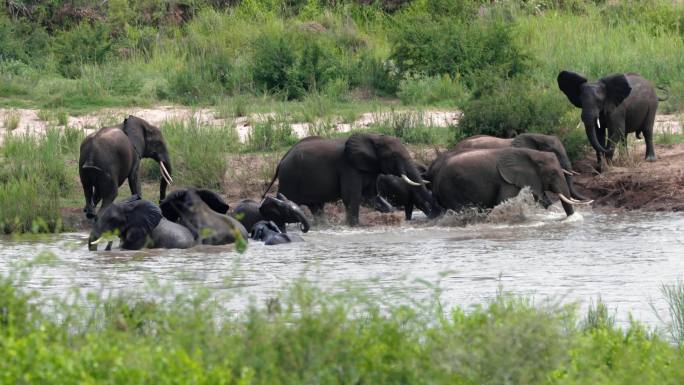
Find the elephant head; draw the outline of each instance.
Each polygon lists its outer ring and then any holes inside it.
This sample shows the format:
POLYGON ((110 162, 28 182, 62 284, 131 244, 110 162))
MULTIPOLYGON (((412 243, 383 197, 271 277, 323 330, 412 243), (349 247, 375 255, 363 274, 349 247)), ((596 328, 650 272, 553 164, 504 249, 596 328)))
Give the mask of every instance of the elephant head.
POLYGON ((599 153, 603 153, 610 152, 597 140, 596 130, 601 128, 599 120, 600 114, 605 110, 610 110, 621 104, 631 93, 631 87, 626 77, 622 74, 618 74, 605 77, 596 82, 592 83, 588 82, 586 78, 576 73, 567 71, 563 71, 558 74, 557 80, 559 87, 565 94, 574 106, 582 109, 581 118, 584 124, 587 136, 593 148, 599 153))
POLYGON ((183 189, 175 190, 168 195, 160 205, 161 210, 164 217, 173 222, 178 221, 181 213, 182 205, 185 196, 189 190, 193 190, 196 195, 210 208, 220 214, 226 214, 230 208, 229 204, 225 202, 221 196, 211 190, 205 189, 192 189, 183 189))
POLYGON ((544 191, 550 191, 559 195, 564 209, 568 217, 574 213, 573 204, 588 203, 577 201, 569 197, 570 192, 559 162, 555 155, 551 153, 531 150, 517 150, 508 152, 501 157, 497 164, 498 172, 505 181, 520 188, 529 186, 533 194, 536 198, 544 203, 548 201, 544 191))
POLYGON ((250 234, 250 237, 255 240, 264 241, 275 233, 281 233, 279 227, 272 221, 267 221, 263 220, 254 224, 250 234))
POLYGON ((305 233, 310 229, 310 223, 300 208, 296 204, 285 197, 282 193, 278 193, 277 197, 265 196, 259 206, 259 212, 264 219, 275 222, 282 231, 286 223, 300 223, 300 230, 305 233))
POLYGON ((165 198, 167 186, 173 182, 171 175, 172 169, 170 158, 165 141, 163 137, 160 129, 150 124, 146 121, 140 118, 131 115, 124 120, 122 129, 129 139, 135 151, 140 158, 149 158, 153 159, 159 163, 161 176, 160 185, 160 201, 165 198))
POLYGON ((374 175, 383 174, 389 174, 401 177, 410 187, 418 208, 431 218, 441 215, 441 211, 427 188, 419 170, 415 165, 406 149, 397 137, 375 134, 364 133, 352 135, 345 143, 344 155, 347 162, 354 168, 360 172, 374 175))
POLYGON ((570 192, 570 196, 575 199, 586 200, 586 198, 575 191, 572 176, 577 173, 572 169, 572 164, 561 141, 556 136, 531 133, 524 133, 516 136, 512 141, 512 146, 515 147, 533 149, 539 151, 550 152, 555 154, 559 162, 563 172, 570 192))
MULTIPOLYGON (((162 214, 160 208, 153 203, 149 201, 141 199, 138 195, 134 195, 121 202, 115 203, 107 207, 98 217, 90 233, 88 242, 89 250, 93 251, 97 250, 97 245, 104 240, 103 236, 108 233, 113 233, 118 235, 121 240, 121 248, 126 249, 135 250, 143 248, 147 240, 147 235, 158 225, 162 218, 162 214)), ((111 242, 109 242, 107 248, 108 251, 111 246, 111 242)))

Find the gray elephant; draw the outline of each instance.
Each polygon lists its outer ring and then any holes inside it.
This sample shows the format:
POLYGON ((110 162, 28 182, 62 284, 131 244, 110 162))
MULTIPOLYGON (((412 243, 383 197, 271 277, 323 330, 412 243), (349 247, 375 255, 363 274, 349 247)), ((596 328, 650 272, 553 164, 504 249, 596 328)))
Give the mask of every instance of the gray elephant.
POLYGON ((506 139, 485 135, 479 135, 466 138, 457 143, 450 151, 459 152, 475 149, 500 148, 509 147, 525 148, 534 150, 550 152, 555 154, 562 168, 572 198, 583 200, 588 199, 575 191, 572 176, 579 174, 573 170, 571 162, 562 143, 556 136, 533 133, 522 133, 513 138, 506 139))
POLYGON ((562 71, 557 78, 558 85, 575 107, 582 109, 581 117, 590 143, 596 152, 597 158, 597 170, 602 172, 602 158, 604 153, 609 161, 611 160, 618 142, 625 141, 625 135, 634 131, 638 139, 642 132, 646 143, 645 160, 656 161, 653 143, 653 128, 659 99, 652 84, 640 75, 635 73, 616 74, 602 78, 596 82, 588 82, 586 78, 574 72, 562 71))
POLYGON ((229 244, 235 242, 238 237, 247 239, 248 233, 243 225, 235 219, 225 214, 230 208, 219 195, 209 190, 189 188, 173 191, 159 204, 164 217, 189 229, 197 243, 215 245, 229 244))
POLYGON ((250 233, 250 237, 255 240, 262 241, 267 245, 274 245, 293 242, 302 242, 303 240, 299 235, 295 234, 281 232, 278 226, 272 221, 266 221, 262 220, 255 223, 250 233))
POLYGON ((558 193, 567 216, 574 214, 573 204, 588 203, 575 200, 569 196, 570 192, 559 162, 554 154, 547 152, 511 147, 506 148, 473 150, 453 154, 443 161, 441 166, 436 168, 433 181, 433 193, 440 204, 449 209, 458 210, 465 206, 473 205, 483 208, 491 208, 510 198, 516 197, 522 188, 529 186, 536 200, 546 208, 552 203, 544 191, 558 193))
POLYGON ((252 232, 252 228, 258 221, 272 221, 277 225, 281 232, 286 233, 286 223, 300 223, 300 230, 305 233, 310 229, 310 225, 309 221, 301 209, 293 202, 288 199, 282 194, 278 193, 277 197, 267 196, 263 198, 261 202, 257 202, 251 199, 245 199, 240 201, 231 212, 230 215, 240 221, 244 226, 248 232, 252 232))
MULTIPOLYGON (((376 183, 377 190, 379 197, 384 198, 393 206, 399 208, 403 208, 404 210, 406 220, 411 220, 413 211, 415 205, 414 196, 412 192, 412 187, 406 183, 399 177, 392 175, 382 174, 378 176, 376 183)), ((429 183, 422 178, 427 170, 427 167, 419 163, 414 163, 418 171, 419 171, 424 183, 429 183)))
POLYGON ((134 116, 128 116, 123 123, 116 126, 104 128, 87 136, 81 144, 79 160, 79 174, 85 197, 84 212, 88 218, 94 218, 95 207, 102 201, 99 213, 112 203, 118 194, 118 189, 127 178, 131 193, 141 195, 141 187, 138 172, 142 158, 151 158, 159 162, 161 175, 160 186, 160 201, 165 197, 167 185, 172 183, 171 173, 172 169, 168 151, 161 131, 144 120, 134 116))
MULTIPOLYGON (((120 245, 122 249, 135 250, 146 248, 175 248, 182 249, 192 247, 196 243, 192 233, 185 227, 164 218, 160 208, 150 201, 141 199, 139 195, 134 195, 121 202, 113 203, 101 211, 93 225, 89 237, 88 246, 90 251, 96 251, 99 243, 105 242, 104 236, 108 233, 117 234, 120 239, 120 245)), ((110 250, 113 243, 109 240, 105 250, 110 250)))
POLYGON ((422 181, 406 149, 396 137, 369 133, 353 134, 349 139, 326 139, 319 137, 307 137, 296 144, 282 157, 266 193, 279 178, 279 192, 284 194, 297 204, 308 206, 315 216, 321 216, 325 202, 335 202, 341 198, 345 206, 347 223, 352 226, 358 224, 359 208, 363 198, 371 198, 376 195, 376 179, 379 174, 389 174, 399 176, 412 187, 411 191, 415 198, 417 206, 431 218, 439 214, 434 205, 434 200, 422 181))

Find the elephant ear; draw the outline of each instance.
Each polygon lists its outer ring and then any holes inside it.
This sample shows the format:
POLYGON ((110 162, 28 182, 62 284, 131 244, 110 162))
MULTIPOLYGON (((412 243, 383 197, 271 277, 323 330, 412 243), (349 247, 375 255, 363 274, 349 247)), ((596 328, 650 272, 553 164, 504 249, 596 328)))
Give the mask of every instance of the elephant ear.
POLYGON ((586 78, 576 73, 567 71, 561 71, 557 78, 557 82, 561 91, 563 91, 573 105, 578 108, 582 108, 580 96, 581 88, 582 85, 587 82, 586 78))
POLYGON ((364 172, 377 174, 380 173, 380 164, 374 140, 377 135, 363 134, 354 134, 346 141, 344 153, 346 160, 355 168, 364 172))
POLYGON ((186 188, 181 190, 176 190, 168 194, 162 201, 159 206, 161 210, 162 215, 170 221, 177 222, 181 214, 183 203, 187 194, 186 188))
POLYGON ((199 196, 212 210, 222 214, 226 214, 230 208, 229 204, 225 202, 221 196, 214 192, 210 190, 206 189, 196 189, 196 192, 199 196))
POLYGON ((631 87, 625 75, 623 74, 616 74, 601 79, 600 82, 605 85, 606 93, 606 99, 612 102, 616 106, 620 105, 624 99, 628 97, 631 92, 631 87))
POLYGON ((535 196, 539 197, 543 196, 543 187, 537 169, 537 164, 523 151, 511 151, 503 155, 499 160, 497 164, 497 168, 499 173, 505 181, 518 187, 523 188, 528 185, 535 196))
POLYGON ((519 134, 512 140, 511 145, 513 147, 541 150, 539 143, 534 136, 527 134, 519 134))
POLYGON ((127 203, 125 212, 126 214, 126 223, 128 231, 145 235, 152 231, 159 223, 161 221, 162 215, 161 209, 153 203, 149 201, 141 199, 127 203))
POLYGON ((122 129, 128 137, 136 152, 139 157, 143 157, 145 150, 146 133, 145 126, 148 123, 143 120, 139 118, 132 115, 128 115, 130 116, 124 120, 122 129))

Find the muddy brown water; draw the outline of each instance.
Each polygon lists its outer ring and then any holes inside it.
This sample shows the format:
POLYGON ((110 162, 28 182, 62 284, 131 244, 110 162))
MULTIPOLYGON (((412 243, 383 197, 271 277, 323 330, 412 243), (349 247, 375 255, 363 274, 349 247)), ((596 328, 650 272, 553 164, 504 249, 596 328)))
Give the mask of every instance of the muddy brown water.
POLYGON ((456 214, 430 223, 416 212, 417 220, 400 226, 351 228, 339 225, 316 226, 304 236, 305 242, 274 246, 251 242, 245 254, 239 254, 230 247, 201 247, 189 250, 154 250, 139 252, 89 252, 85 244, 86 233, 68 233, 44 238, 39 241, 0 239, 0 274, 7 274, 44 252, 52 252, 58 259, 52 263, 35 265, 22 285, 44 294, 66 298, 75 289, 100 293, 124 291, 142 296, 149 295, 150 282, 182 292, 199 285, 223 294, 228 307, 240 312, 251 298, 261 303, 280 294, 289 283, 304 276, 321 287, 335 289, 348 281, 398 301, 424 301, 434 294, 433 284, 439 284, 442 304, 467 306, 484 302, 495 295, 499 286, 509 292, 533 297, 535 301, 578 302, 583 307, 600 296, 616 313, 619 323, 628 323, 630 313, 635 319, 657 326, 662 326, 656 315, 667 316, 667 305, 660 291, 660 285, 674 283, 684 276, 684 214, 633 212, 607 213, 584 208, 572 217, 566 218, 559 206, 547 211, 525 204, 496 211, 488 221, 463 226, 464 218, 456 214))

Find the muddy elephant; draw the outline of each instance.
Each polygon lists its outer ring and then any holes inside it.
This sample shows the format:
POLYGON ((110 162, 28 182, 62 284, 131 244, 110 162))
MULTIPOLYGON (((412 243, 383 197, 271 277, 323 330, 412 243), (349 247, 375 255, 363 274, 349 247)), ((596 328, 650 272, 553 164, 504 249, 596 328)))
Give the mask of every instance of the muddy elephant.
POLYGON ((555 135, 547 135, 536 133, 522 133, 513 138, 505 139, 492 136, 483 135, 479 135, 466 138, 457 143, 450 151, 459 152, 475 149, 514 147, 530 149, 549 152, 555 154, 562 168, 572 198, 583 200, 587 199, 575 190, 573 182, 573 175, 579 174, 573 170, 571 162, 561 141, 555 135))
POLYGON ((302 242, 303 240, 299 235, 295 234, 281 232, 278 226, 272 221, 261 220, 254 224, 250 233, 250 237, 254 240, 263 241, 267 245, 274 245, 293 242, 302 242))
POLYGON ((135 250, 146 248, 177 248, 182 249, 192 247, 196 243, 192 233, 186 227, 168 220, 162 216, 161 208, 147 200, 143 200, 139 195, 133 195, 125 200, 110 205, 101 211, 93 225, 89 237, 88 246, 90 251, 96 251, 98 243, 107 242, 106 250, 110 250, 113 242, 105 240, 104 236, 109 233, 118 235, 121 249, 135 250))
POLYGON ((653 128, 659 99, 652 84, 640 75, 635 73, 615 74, 602 78, 596 82, 590 82, 583 76, 573 72, 561 71, 557 78, 558 86, 574 106, 582 109, 581 116, 589 142, 596 152, 597 158, 597 171, 602 171, 602 158, 604 154, 611 161, 616 146, 625 139, 626 134, 634 132, 637 138, 643 133, 646 144, 645 160, 656 161, 653 142, 653 128))
MULTIPOLYGON (((382 174, 378 176, 376 183, 377 191, 379 196, 386 199, 392 206, 404 209, 405 217, 406 220, 411 220, 414 207, 416 203, 414 200, 414 195, 412 191, 412 187, 406 183, 399 177, 392 175, 382 174)), ((427 171, 427 167, 419 163, 415 163, 416 168, 420 173, 424 183, 430 183, 423 179, 423 174, 427 171)))
POLYGON ((247 239, 248 233, 241 223, 226 214, 229 206, 219 195, 209 190, 189 188, 172 191, 159 205, 164 217, 189 229, 197 243, 214 245, 231 244, 239 237, 247 239))
POLYGON ((165 198, 167 185, 172 183, 171 173, 172 169, 167 146, 160 130, 142 119, 131 115, 120 125, 103 128, 98 131, 87 136, 81 144, 79 160, 79 174, 85 197, 84 212, 88 218, 94 218, 95 207, 102 201, 99 213, 112 203, 118 194, 118 189, 127 178, 131 193, 141 195, 141 187, 138 172, 142 158, 151 158, 159 162, 161 175, 160 186, 160 201, 165 198))
POLYGON ((293 202, 288 199, 284 195, 279 193, 277 197, 267 196, 263 198, 261 202, 250 199, 244 199, 239 202, 230 213, 231 216, 238 220, 244 225, 248 232, 251 232, 255 223, 262 221, 271 221, 276 224, 282 233, 287 233, 286 223, 299 223, 301 232, 307 233, 310 228, 310 224, 308 219, 301 209, 293 202))
POLYGON ((401 177, 404 182, 412 186, 411 192, 415 195, 416 205, 430 217, 440 214, 435 208, 434 200, 423 182, 406 149, 396 137, 369 133, 358 133, 346 139, 326 139, 319 137, 308 137, 295 144, 281 159, 267 192, 278 178, 279 180, 278 191, 284 194, 295 203, 308 206, 315 216, 321 216, 325 202, 334 202, 341 198, 345 206, 347 223, 352 226, 358 224, 359 208, 363 197, 370 198, 376 195, 376 179, 379 174, 389 174, 401 177))
POLYGON ((517 196, 522 188, 529 186, 536 200, 546 208, 552 203, 545 192, 550 191, 559 195, 565 212, 569 216, 574 213, 573 204, 586 203, 575 200, 569 196, 570 192, 559 162, 553 153, 512 147, 474 150, 451 154, 435 172, 432 189, 436 199, 444 207, 458 211, 465 206, 473 205, 483 208, 491 208, 508 199, 517 196))

